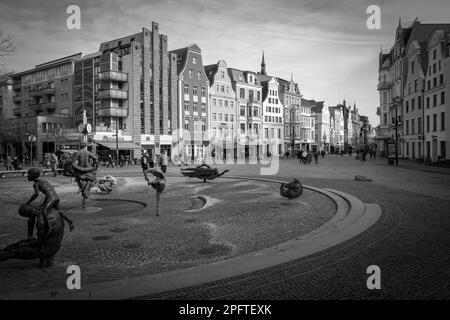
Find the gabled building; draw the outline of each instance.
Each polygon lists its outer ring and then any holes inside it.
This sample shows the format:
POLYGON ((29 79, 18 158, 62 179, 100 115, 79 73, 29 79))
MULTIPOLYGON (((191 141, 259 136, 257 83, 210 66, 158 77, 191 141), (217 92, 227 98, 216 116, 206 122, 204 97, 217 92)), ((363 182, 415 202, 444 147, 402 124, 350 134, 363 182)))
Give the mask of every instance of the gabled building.
POLYGON ((315 119, 315 140, 317 144, 317 149, 320 153, 320 151, 324 151, 328 153, 330 152, 330 115, 329 110, 324 101, 318 101, 312 108, 312 113, 315 119))
POLYGON ((232 82, 228 72, 227 64, 223 59, 216 64, 205 66, 205 72, 208 78, 210 87, 209 86, 208 102, 209 108, 208 113, 209 124, 208 122, 210 147, 211 151, 214 150, 216 159, 224 159, 229 160, 234 159, 238 116, 236 98, 236 94, 233 88, 232 82))
POLYGON ((300 135, 301 137, 301 107, 302 95, 299 88, 299 85, 293 81, 292 75, 290 81, 287 81, 279 78, 280 86, 280 99, 284 109, 284 151, 290 151, 290 155, 296 150, 300 150, 301 146, 300 135))
POLYGON ((177 55, 178 95, 178 131, 173 137, 173 142, 178 154, 183 154, 189 159, 193 161, 199 161, 207 157, 212 150, 209 150, 208 105, 208 95, 209 81, 204 69, 201 50, 195 43, 187 47, 171 51, 171 53, 177 55))
POLYGON ((233 89, 236 93, 237 99, 236 103, 239 113, 237 120, 237 130, 238 130, 236 142, 237 152, 236 156, 240 159, 244 159, 248 158, 252 160, 256 160, 262 150, 262 127, 263 123, 262 100, 262 87, 257 73, 250 71, 244 71, 232 68, 228 68, 228 72, 232 83, 233 89))
POLYGON ((261 81, 262 89, 262 98, 263 134, 262 141, 263 149, 262 151, 264 155, 272 154, 273 155, 283 155, 284 135, 283 106, 281 99, 280 88, 280 84, 277 78, 273 77, 269 79, 261 81))

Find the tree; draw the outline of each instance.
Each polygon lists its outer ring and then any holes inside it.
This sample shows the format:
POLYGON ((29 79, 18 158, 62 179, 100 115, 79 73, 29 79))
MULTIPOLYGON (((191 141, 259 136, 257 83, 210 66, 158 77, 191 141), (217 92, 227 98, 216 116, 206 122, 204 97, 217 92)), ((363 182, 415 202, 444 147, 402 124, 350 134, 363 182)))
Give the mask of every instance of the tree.
POLYGON ((9 34, 5 34, 1 28, 0 31, 0 74, 5 73, 6 73, 6 66, 2 63, 1 59, 6 56, 14 52, 16 48, 14 42, 13 37, 9 34))

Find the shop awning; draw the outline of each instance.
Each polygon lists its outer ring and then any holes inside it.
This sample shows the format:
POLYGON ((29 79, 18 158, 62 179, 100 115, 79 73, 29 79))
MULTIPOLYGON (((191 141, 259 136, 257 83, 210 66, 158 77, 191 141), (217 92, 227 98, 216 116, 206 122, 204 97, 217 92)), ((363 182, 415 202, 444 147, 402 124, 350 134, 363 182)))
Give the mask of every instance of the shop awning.
MULTIPOLYGON (((141 147, 139 146, 138 146, 131 142, 121 142, 119 141, 118 145, 118 149, 121 150, 130 150, 139 149, 140 151, 141 147)), ((116 148, 116 144, 115 142, 97 141, 96 142, 97 144, 103 146, 112 150, 115 150, 116 148)))

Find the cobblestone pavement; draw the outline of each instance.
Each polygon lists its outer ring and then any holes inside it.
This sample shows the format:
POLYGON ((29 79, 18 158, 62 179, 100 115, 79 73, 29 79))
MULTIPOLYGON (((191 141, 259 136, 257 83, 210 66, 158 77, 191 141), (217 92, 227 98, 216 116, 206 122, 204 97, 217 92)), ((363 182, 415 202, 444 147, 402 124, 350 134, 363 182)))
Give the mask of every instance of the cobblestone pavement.
MULTIPOLYGON (((61 207, 75 223, 76 227, 73 233, 66 232, 62 248, 55 258, 55 266, 50 270, 40 270, 36 268, 37 261, 10 260, 0 263, 0 296, 5 293, 57 289, 63 287, 67 276, 65 270, 72 263, 81 267, 84 285, 146 275, 184 268, 232 257, 270 247, 309 232, 326 222, 334 215, 336 209, 334 203, 324 195, 310 190, 305 190, 301 198, 290 201, 279 196, 279 184, 223 179, 204 184, 199 180, 190 182, 186 177, 170 177, 161 198, 160 217, 155 216, 154 190, 145 183, 143 178, 119 178, 118 188, 107 196, 93 192, 89 205, 100 210, 93 212, 83 212, 80 208, 80 195, 75 195, 76 187, 66 177, 47 177, 49 181, 57 187, 61 200, 61 207), (191 205, 189 198, 196 195, 206 196, 210 201, 204 210, 196 212, 187 212, 191 205), (130 200, 147 203, 145 210, 141 203, 130 200)), ((32 185, 23 178, 18 180, 4 180, 0 182, 0 248, 23 238, 26 234, 26 221, 17 215, 17 206, 31 196, 32 185)))
POLYGON ((396 168, 398 170, 382 170, 382 165, 375 163, 352 163, 350 159, 331 158, 323 162, 324 170, 315 177, 311 172, 318 172, 320 166, 315 166, 297 168, 294 164, 284 164, 278 177, 308 176, 300 179, 306 184, 324 188, 334 188, 354 195, 365 202, 378 203, 383 207, 383 213, 381 219, 367 231, 344 243, 313 255, 274 267, 243 275, 197 286, 144 297, 141 299, 414 299, 418 298, 431 299, 450 299, 450 216, 449 177, 445 175, 437 175, 396 168), (366 284, 368 276, 365 271, 369 265, 378 265, 381 269, 381 290, 368 290, 366 284), (374 182, 361 182, 352 180, 352 174, 369 174, 374 182), (340 174, 326 176, 334 171, 334 167, 340 174))

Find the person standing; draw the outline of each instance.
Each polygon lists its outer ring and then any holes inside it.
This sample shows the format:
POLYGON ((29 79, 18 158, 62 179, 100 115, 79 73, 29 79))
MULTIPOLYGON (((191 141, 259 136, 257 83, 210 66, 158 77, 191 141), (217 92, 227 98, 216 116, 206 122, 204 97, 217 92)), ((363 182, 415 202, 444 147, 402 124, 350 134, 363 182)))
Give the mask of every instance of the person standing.
POLYGON ((166 153, 164 150, 161 155, 161 169, 163 173, 166 173, 167 171, 168 162, 168 158, 166 153))
POLYGON ((9 155, 6 157, 5 166, 7 171, 12 171, 12 161, 10 156, 9 155))
POLYGON ((319 155, 317 151, 314 152, 314 158, 316 166, 318 163, 318 159, 319 155))

